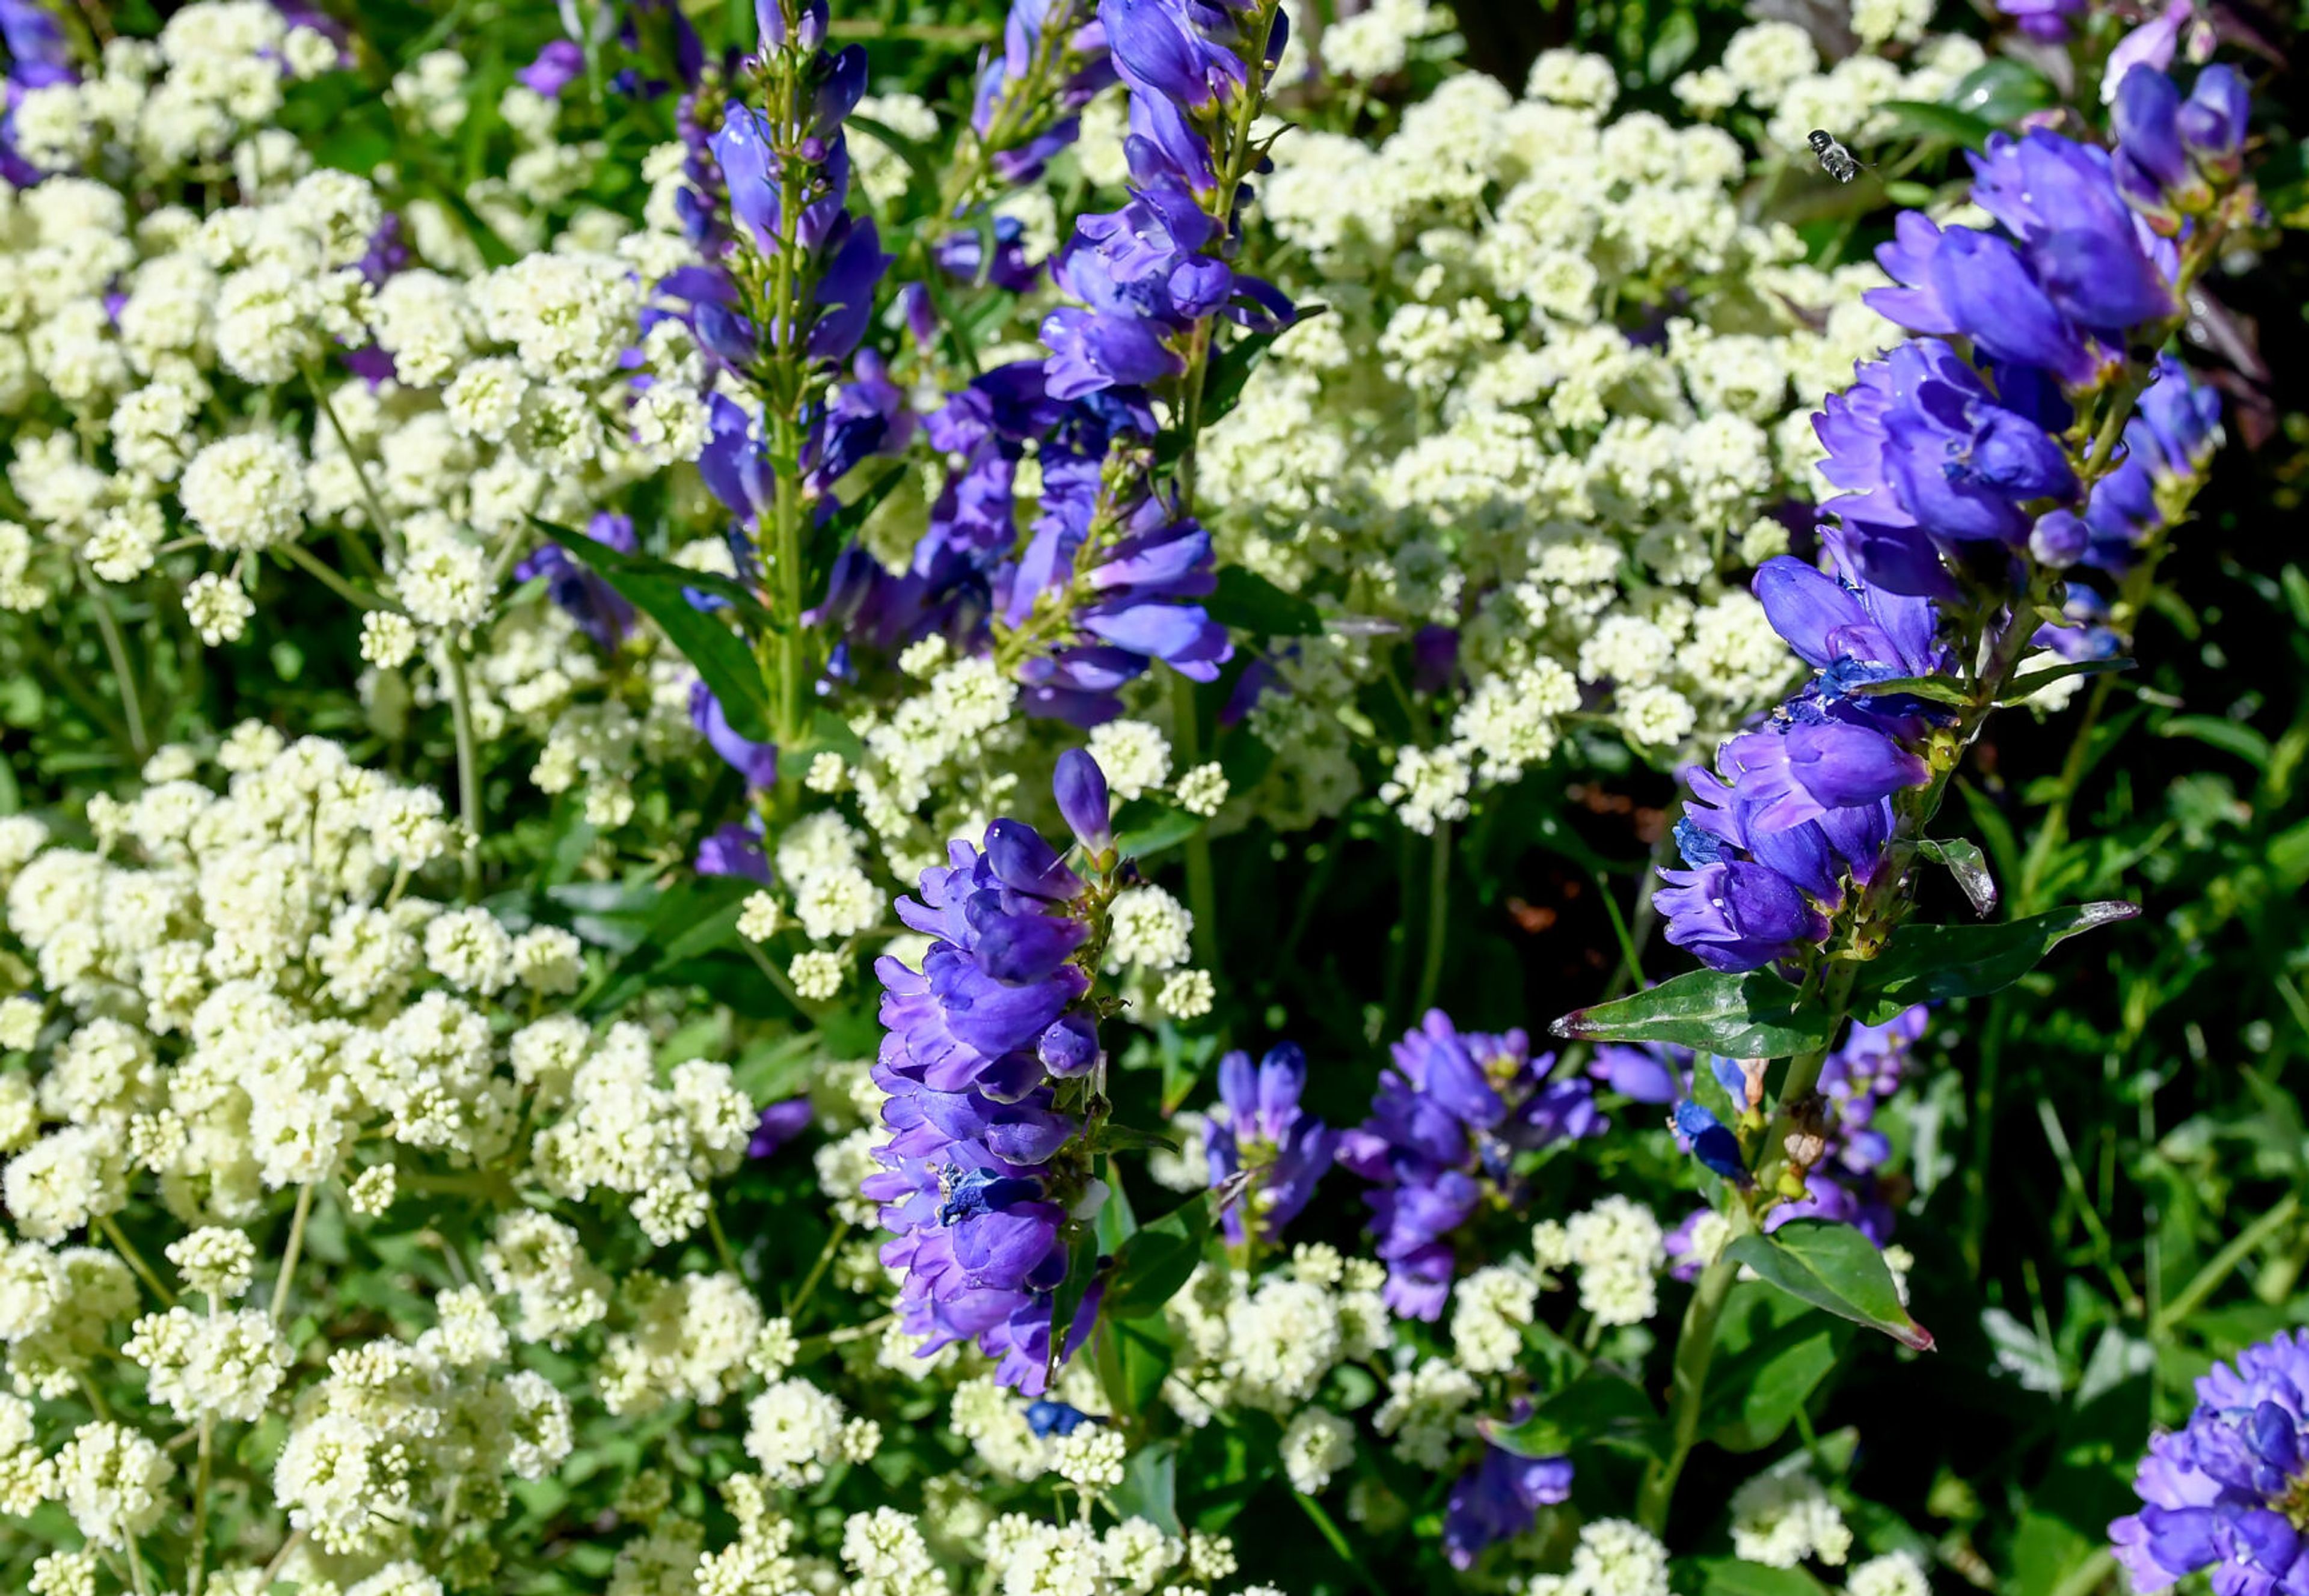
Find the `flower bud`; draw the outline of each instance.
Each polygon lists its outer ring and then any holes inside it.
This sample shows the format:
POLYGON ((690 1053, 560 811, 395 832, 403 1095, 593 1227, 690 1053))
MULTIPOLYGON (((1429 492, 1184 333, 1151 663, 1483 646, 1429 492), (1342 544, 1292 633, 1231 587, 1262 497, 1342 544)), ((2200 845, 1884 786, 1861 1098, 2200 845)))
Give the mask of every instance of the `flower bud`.
POLYGON ((2090 543, 2089 528, 2080 517, 2066 510, 2054 510, 2039 519, 2030 534, 2029 549, 2032 556, 2041 564, 2054 569, 2068 569, 2082 558, 2090 543))
POLYGON ((1094 758, 1084 749, 1068 749, 1059 757, 1053 780, 1053 792, 1062 816, 1085 850, 1095 856, 1113 844, 1107 782, 1094 758))

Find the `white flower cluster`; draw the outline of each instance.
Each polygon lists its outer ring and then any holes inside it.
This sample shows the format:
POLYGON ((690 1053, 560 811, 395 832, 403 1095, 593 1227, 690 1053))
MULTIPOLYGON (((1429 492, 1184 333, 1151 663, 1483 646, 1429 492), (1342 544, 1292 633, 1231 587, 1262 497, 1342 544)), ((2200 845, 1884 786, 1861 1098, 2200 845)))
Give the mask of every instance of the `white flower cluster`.
POLYGON ((1730 1504, 1734 1551, 1742 1559, 1775 1567, 1793 1568, 1809 1557, 1831 1566, 1844 1564, 1854 1539, 1838 1509, 1818 1481, 1806 1472, 1777 1467, 1746 1481, 1734 1492, 1730 1504))
MULTIPOLYGON (((1872 264, 1814 270, 1789 228, 1744 220, 1744 154, 1730 134, 1636 111, 1611 117, 1614 77, 1602 59, 1558 51, 1541 57, 1521 99, 1479 74, 1449 77, 1380 143, 1303 130, 1278 142, 1258 201, 1285 289, 1330 307, 1280 341, 1206 441, 1200 466, 1206 513, 1226 556, 1311 600, 1343 625, 1278 652, 1250 724, 1278 755, 1254 800, 1280 826, 1335 812, 1361 789, 1353 755, 1378 735, 1352 702, 1423 628, 1446 628, 1431 739, 1379 752, 1388 773, 1379 796, 1422 833, 1466 815, 1476 795, 1548 760, 1583 718, 1605 722, 1655 763, 1730 726, 1783 686, 1791 663, 1739 573, 1786 546, 1775 507, 1812 496, 1810 415, 1823 393, 1897 334, 1859 299, 1885 279, 1872 264)), ((1379 6, 1327 31, 1320 47, 1402 26, 1415 9, 1379 6)))

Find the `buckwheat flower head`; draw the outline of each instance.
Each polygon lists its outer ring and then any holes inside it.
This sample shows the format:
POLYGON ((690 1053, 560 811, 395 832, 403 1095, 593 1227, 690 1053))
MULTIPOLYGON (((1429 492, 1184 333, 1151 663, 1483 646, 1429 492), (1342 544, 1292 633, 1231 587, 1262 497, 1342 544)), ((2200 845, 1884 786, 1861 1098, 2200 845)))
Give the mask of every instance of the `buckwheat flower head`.
POLYGON ((1514 1367, 1522 1351, 1522 1330, 1533 1321, 1539 1283, 1532 1274, 1519 1267, 1493 1265, 1479 1269, 1458 1282, 1454 1289, 1451 1329, 1454 1355, 1460 1366, 1474 1373, 1502 1373, 1514 1367))
POLYGON ((252 1278, 255 1256, 255 1245, 244 1231, 214 1226, 195 1229, 165 1247, 165 1256, 175 1265, 186 1288, 207 1295, 214 1304, 237 1298, 246 1290, 252 1278))
POLYGON ((1193 916, 1165 890, 1151 884, 1128 888, 1116 894, 1110 907, 1111 928, 1106 963, 1111 971, 1135 964, 1154 971, 1169 970, 1182 964, 1189 955, 1193 916))
POLYGON ((1855 1566, 1847 1577, 1846 1586, 1847 1596, 1930 1596, 1931 1587, 1927 1573, 1914 1553, 1899 1550, 1876 1557, 1855 1566))
POLYGON ((513 939, 485 908, 472 907, 441 914, 427 926, 423 945, 426 967, 460 990, 493 996, 515 979, 515 960, 513 939))
POLYGON ((1215 1002, 1215 984, 1210 971, 1186 968, 1172 971, 1156 990, 1154 1004, 1162 1013, 1175 1020, 1187 1021, 1201 1018, 1210 1013, 1215 1002))
POLYGON ((167 1403, 181 1422, 211 1416, 251 1423, 264 1416, 284 1377, 290 1359, 290 1349, 266 1313, 251 1309, 198 1316, 180 1307, 139 1319, 123 1350, 125 1355, 146 1368, 148 1392, 154 1401, 167 1403))
POLYGON ((205 445, 185 467, 177 492, 186 514, 211 547, 227 553, 262 549, 300 535, 309 497, 301 461, 291 444, 267 433, 245 433, 205 445))
POLYGON ((1794 1567, 1810 1557, 1832 1566, 1844 1563, 1853 1538, 1835 1504, 1829 1499, 1820 1483, 1805 1473, 1780 1476, 1767 1474, 1752 1478, 1735 1491, 1730 1504, 1734 1550, 1741 1559, 1777 1567, 1794 1567))
POLYGON ((54 1458, 56 1488, 82 1533, 97 1547, 124 1550, 130 1538, 144 1535, 157 1524, 169 1502, 162 1493, 174 1471, 159 1446, 145 1436, 110 1421, 82 1425, 54 1458))
POLYGON ((195 578, 185 590, 184 603, 187 617, 205 645, 214 647, 239 640, 255 612, 255 605, 239 583, 228 577, 209 572, 195 578))
POLYGON ((1327 1488, 1334 1474, 1349 1464, 1354 1456, 1354 1429, 1348 1420, 1320 1407, 1309 1407, 1297 1415, 1284 1431, 1280 1449, 1285 1471, 1293 1489, 1312 1497, 1327 1488))
POLYGON ((1085 1492, 1102 1493, 1122 1484, 1129 1445, 1120 1432, 1109 1427, 1085 1424, 1058 1440, 1052 1449, 1051 1470, 1085 1492))
POLYGON ((817 1002, 827 1001, 838 995, 846 980, 847 963, 838 953, 828 950, 810 950, 796 955, 789 966, 788 976, 797 993, 806 1000, 817 1002))
POLYGON ((746 1448, 771 1481, 791 1488, 814 1484, 824 1479, 826 1467, 841 1459, 843 1421, 842 1403, 805 1379, 788 1379, 776 1382, 748 1403, 746 1448))
POLYGON ((1171 767, 1171 746, 1160 729, 1145 721, 1125 720, 1110 720, 1092 729, 1087 738, 1089 752, 1105 776, 1110 791, 1125 801, 1136 799, 1148 790, 1163 785, 1171 767))

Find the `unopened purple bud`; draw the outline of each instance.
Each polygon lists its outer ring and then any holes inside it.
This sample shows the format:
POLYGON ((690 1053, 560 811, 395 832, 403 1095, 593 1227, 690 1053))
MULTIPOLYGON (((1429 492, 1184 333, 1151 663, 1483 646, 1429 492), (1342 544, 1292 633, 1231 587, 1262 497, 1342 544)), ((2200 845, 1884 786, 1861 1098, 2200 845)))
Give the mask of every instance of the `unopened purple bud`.
POLYGON ((2188 100, 2175 116, 2180 140, 2198 168, 2210 177, 2233 181, 2242 168, 2242 149, 2249 115, 2249 89, 2241 76, 2227 65, 2216 65, 2201 72, 2188 100))
POLYGON ((2054 569, 2067 569, 2080 561, 2090 544, 2090 531, 2084 520, 2071 512, 2055 509, 2039 519, 2030 534, 2029 549, 2032 556, 2043 565, 2054 569))
POLYGON ((1083 749, 1068 749, 1059 757, 1053 781, 1054 794, 1062 816, 1085 850, 1094 856, 1112 848, 1113 839, 1110 817, 1110 800, 1107 781, 1094 758, 1083 749))
POLYGON ((748 1141, 748 1156, 757 1160, 773 1155, 809 1125, 813 1110, 808 1097, 797 1096, 769 1104, 761 1110, 756 1129, 748 1141))
POLYGON ((764 52, 786 46, 790 40, 804 53, 817 50, 826 37, 828 14, 826 0, 804 0, 797 6, 792 0, 756 0, 759 45, 764 52), (793 12, 794 27, 788 29, 788 11, 793 12))
POLYGON ((1052 1022, 1042 1034, 1037 1044, 1037 1057, 1051 1076, 1075 1079, 1091 1072, 1102 1056, 1094 1022, 1087 1014, 1068 1014, 1052 1022))
POLYGON ((898 291, 898 299, 905 323, 919 349, 926 353, 935 348, 939 330, 937 312, 926 285, 919 281, 905 283, 898 291))

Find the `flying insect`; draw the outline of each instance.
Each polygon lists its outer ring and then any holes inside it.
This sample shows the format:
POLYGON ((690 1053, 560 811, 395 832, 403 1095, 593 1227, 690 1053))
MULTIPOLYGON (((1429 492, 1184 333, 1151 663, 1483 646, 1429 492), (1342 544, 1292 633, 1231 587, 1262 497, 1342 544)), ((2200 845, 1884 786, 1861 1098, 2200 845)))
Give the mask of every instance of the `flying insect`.
POLYGON ((1807 141, 1823 170, 1839 183, 1848 183, 1855 179, 1864 163, 1858 161, 1845 146, 1826 131, 1814 128, 1807 134, 1807 141))

